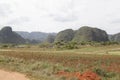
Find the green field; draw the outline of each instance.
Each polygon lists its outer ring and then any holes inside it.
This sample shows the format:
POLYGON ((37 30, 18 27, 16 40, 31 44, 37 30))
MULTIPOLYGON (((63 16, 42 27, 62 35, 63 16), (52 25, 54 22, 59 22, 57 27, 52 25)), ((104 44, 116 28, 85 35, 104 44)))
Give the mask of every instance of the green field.
POLYGON ((120 80, 120 45, 112 45, 110 46, 100 46, 94 47, 88 46, 84 46, 79 49, 67 50, 61 50, 53 49, 41 48, 37 46, 26 47, 22 48, 1 48, 0 51, 0 68, 9 70, 13 71, 17 71, 25 74, 33 80, 65 80, 61 78, 56 76, 55 73, 62 70, 70 72, 80 72, 82 73, 88 70, 90 70, 96 72, 101 78, 102 76, 102 80, 120 80))

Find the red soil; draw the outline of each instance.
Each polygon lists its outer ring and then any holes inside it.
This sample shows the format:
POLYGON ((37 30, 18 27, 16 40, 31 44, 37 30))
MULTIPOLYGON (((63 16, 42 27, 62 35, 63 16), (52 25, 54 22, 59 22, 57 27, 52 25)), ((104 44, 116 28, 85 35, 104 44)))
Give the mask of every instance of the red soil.
POLYGON ((101 79, 96 73, 89 71, 86 72, 82 74, 78 72, 70 72, 61 71, 57 72, 58 77, 59 76, 63 76, 69 79, 69 78, 74 77, 78 79, 79 80, 101 80, 101 79))

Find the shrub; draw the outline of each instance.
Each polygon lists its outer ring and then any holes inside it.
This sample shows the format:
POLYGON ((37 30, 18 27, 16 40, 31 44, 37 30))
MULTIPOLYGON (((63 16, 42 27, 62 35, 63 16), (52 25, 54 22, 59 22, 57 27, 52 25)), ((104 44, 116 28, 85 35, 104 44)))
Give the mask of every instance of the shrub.
POLYGON ((94 71, 94 72, 103 77, 110 78, 111 78, 115 76, 116 76, 116 74, 112 72, 109 72, 103 69, 99 68, 95 68, 94 71))

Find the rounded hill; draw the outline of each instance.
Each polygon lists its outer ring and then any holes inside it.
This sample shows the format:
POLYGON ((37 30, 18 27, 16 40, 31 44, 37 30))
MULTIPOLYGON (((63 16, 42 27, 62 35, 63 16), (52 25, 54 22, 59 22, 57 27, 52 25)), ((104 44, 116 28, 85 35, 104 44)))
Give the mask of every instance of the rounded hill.
POLYGON ((67 29, 58 33, 55 39, 55 42, 62 41, 66 41, 64 42, 71 41, 73 39, 74 35, 74 31, 71 29, 67 29))
POLYGON ((11 43, 20 44, 25 43, 25 39, 23 38, 19 35, 13 31, 12 32, 12 28, 8 26, 5 27, 0 30, 0 43, 11 43))
POLYGON ((73 41, 78 41, 76 42, 85 41, 99 41, 97 42, 104 41, 108 41, 108 37, 107 33, 103 30, 97 28, 87 27, 89 26, 85 26, 83 27, 82 27, 78 30, 75 32, 75 35, 73 41))

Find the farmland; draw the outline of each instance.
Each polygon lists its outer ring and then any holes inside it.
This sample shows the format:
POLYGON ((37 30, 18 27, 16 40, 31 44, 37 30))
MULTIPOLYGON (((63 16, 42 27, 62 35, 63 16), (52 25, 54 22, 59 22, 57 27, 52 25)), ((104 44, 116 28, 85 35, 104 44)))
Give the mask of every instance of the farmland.
POLYGON ((92 71, 98 74, 102 79, 103 80, 120 80, 120 45, 101 46, 93 47, 95 46, 84 46, 79 49, 67 50, 59 50, 55 49, 41 48, 36 45, 35 46, 20 48, 13 48, 15 47, 7 48, 1 48, 0 51, 0 68, 9 70, 13 71, 17 71, 26 74, 32 80, 64 80, 63 77, 56 76, 56 73, 60 71, 73 72, 78 72, 83 73, 87 71, 92 71))

